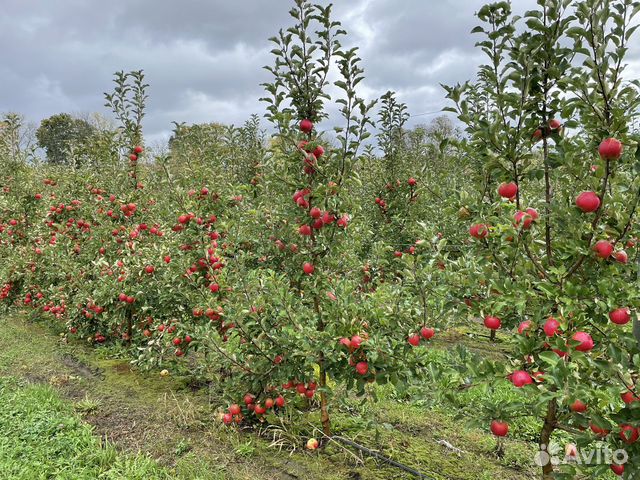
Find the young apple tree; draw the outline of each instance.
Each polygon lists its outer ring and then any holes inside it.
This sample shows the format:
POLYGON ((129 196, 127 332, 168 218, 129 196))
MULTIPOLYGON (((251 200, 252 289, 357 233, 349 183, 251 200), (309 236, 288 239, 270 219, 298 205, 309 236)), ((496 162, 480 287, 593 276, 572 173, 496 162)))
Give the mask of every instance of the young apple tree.
MULTIPOLYGON (((638 137, 630 128, 640 105, 639 82, 624 77, 624 58, 636 27, 631 24, 640 4, 629 0, 600 1, 542 0, 518 22, 506 1, 484 6, 477 14, 484 24, 473 31, 484 36, 477 44, 489 58, 489 63, 480 67, 476 83, 446 88, 459 119, 466 125, 468 153, 481 161, 487 184, 475 186, 482 193, 472 207, 469 232, 474 246, 462 267, 461 283, 474 290, 473 314, 512 345, 507 361, 487 361, 471 367, 476 377, 511 382, 522 394, 521 402, 487 408, 495 436, 505 436, 509 419, 525 411, 541 418, 539 444, 542 451, 548 448, 557 429, 570 433, 579 447, 588 448, 597 440, 607 441, 613 450, 624 447, 629 455, 628 465, 611 465, 615 473, 636 471, 640 462, 640 450, 635 442, 639 425, 635 403, 640 353, 634 330, 640 298, 637 279, 635 239, 638 235, 637 206, 640 193, 638 137)), ((541 463, 543 478, 574 478, 578 465, 555 467, 551 462, 541 463)), ((585 465, 595 475, 601 475, 610 465, 585 465)))

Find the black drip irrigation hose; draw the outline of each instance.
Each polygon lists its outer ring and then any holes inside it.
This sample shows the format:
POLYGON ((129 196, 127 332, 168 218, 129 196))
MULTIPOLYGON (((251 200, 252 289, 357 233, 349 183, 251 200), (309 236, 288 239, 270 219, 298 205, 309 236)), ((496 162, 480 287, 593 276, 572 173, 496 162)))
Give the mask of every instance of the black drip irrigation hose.
POLYGON ((382 455, 352 441, 339 436, 331 436, 330 440, 339 442, 354 448, 362 452, 383 462, 393 466, 413 475, 415 477, 427 480, 436 480, 432 477, 430 477, 410 467, 382 455))

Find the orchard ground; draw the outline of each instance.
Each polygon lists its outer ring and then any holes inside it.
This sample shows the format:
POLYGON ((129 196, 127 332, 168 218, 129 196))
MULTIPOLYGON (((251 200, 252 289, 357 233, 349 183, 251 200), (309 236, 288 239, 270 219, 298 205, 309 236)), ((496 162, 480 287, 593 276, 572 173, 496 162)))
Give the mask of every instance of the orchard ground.
MULTIPOLYGON (((0 420, 5 437, 1 443, 0 478, 31 479, 64 472, 65 478, 99 478, 257 479, 376 479, 413 478, 399 470, 363 457, 356 451, 331 443, 322 451, 309 453, 300 445, 289 443, 295 434, 320 435, 313 425, 318 420, 310 417, 309 424, 250 431, 224 427, 219 420, 219 413, 209 406, 209 395, 216 395, 216 385, 189 385, 189 377, 171 372, 169 376, 135 371, 117 349, 100 348, 96 350, 76 342, 66 343, 49 330, 27 321, 20 315, 4 316, 0 341, 0 397, 6 409, 0 420), (49 436, 56 441, 42 441, 49 436)), ((495 479, 515 480, 531 478, 533 470, 535 420, 528 418, 515 422, 511 438, 507 440, 502 458, 496 457, 496 438, 486 432, 465 427, 464 421, 416 390, 409 399, 398 399, 389 387, 370 388, 369 395, 377 395, 380 402, 365 404, 352 397, 335 417, 336 432, 384 455, 420 471, 433 479, 495 479)), ((483 353, 500 356, 499 342, 493 349, 485 340, 476 341, 475 332, 449 331, 431 347, 434 359, 445 357, 451 341, 480 345, 483 353)), ((481 399, 482 391, 465 392, 470 407, 481 399)), ((495 395, 509 395, 509 386, 495 395)))

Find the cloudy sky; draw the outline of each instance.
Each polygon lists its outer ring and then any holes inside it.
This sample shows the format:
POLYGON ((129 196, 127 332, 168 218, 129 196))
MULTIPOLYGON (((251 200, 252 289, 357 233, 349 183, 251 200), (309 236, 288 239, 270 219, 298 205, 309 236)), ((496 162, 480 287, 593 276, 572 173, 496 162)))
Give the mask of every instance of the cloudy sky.
MULTIPOLYGON (((145 129, 148 140, 155 141, 168 138, 172 121, 192 123, 215 121, 240 124, 252 113, 264 113, 264 105, 257 100, 263 92, 259 84, 270 78, 262 66, 271 63, 269 38, 281 27, 290 25, 288 11, 293 2, 286 0, 180 0, 0 0, 0 44, 2 48, 0 59, 0 112, 18 111, 34 122, 58 112, 106 112, 102 92, 111 90, 112 73, 118 70, 144 69, 151 87, 145 129)), ((477 24, 474 14, 485 0, 337 0, 334 14, 350 34, 347 44, 359 46, 366 73, 365 94, 373 98, 390 89, 397 91, 401 100, 409 105, 413 123, 427 121, 432 116, 419 114, 439 110, 445 105, 443 91, 438 84, 462 82, 473 76, 477 64, 484 59, 473 47, 476 38, 468 33, 477 24)), ((634 70, 640 73, 640 46, 630 53, 634 70)), ((516 10, 523 11, 535 4, 535 0, 516 0, 516 10)))

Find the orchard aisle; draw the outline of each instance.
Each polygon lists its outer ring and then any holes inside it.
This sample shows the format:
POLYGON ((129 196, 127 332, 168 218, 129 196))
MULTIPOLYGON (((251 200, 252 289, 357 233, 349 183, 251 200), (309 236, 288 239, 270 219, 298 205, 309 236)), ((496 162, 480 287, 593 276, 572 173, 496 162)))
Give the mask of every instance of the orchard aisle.
MULTIPOLYGON (((109 359, 98 351, 64 342, 49 331, 18 316, 3 318, 0 340, 0 397, 4 405, 12 405, 0 418, 1 431, 9 432, 0 443, 0 478, 32 479, 47 472, 68 471, 73 479, 95 478, 98 473, 109 479, 292 479, 367 479, 410 478, 398 470, 376 466, 371 460, 358 466, 353 455, 337 448, 328 448, 326 454, 296 453, 292 455, 268 447, 269 441, 221 426, 216 412, 209 407, 204 389, 193 389, 180 379, 133 372, 126 361, 109 359), (57 442, 40 442, 54 434, 57 442)), ((490 454, 493 438, 479 431, 461 431, 453 418, 389 400, 376 406, 376 414, 386 430, 381 441, 388 446, 384 454, 411 465, 438 479, 489 479, 520 480, 528 477, 526 472, 500 465, 490 454), (452 453, 442 439, 468 452, 459 456, 452 453)), ((363 419, 340 417, 341 428, 348 435, 350 426, 363 419)), ((375 445, 374 435, 361 432, 356 439, 370 446, 375 445)))
MULTIPOLYGON (((68 470, 69 479, 95 479, 98 472, 108 479, 238 479, 345 478, 318 474, 327 467, 318 456, 303 455, 304 466, 273 449, 266 449, 266 443, 248 439, 234 431, 221 427, 216 415, 208 410, 205 395, 185 390, 178 380, 171 378, 146 377, 131 371, 126 361, 100 359, 96 351, 63 343, 59 338, 37 325, 29 324, 21 317, 13 316, 0 320, 3 333, 0 337, 0 397, 3 405, 13 405, 0 422, 3 433, 8 432, 0 442, 0 478, 32 480, 48 473, 68 470), (93 455, 101 440, 110 446, 93 455), (49 444, 40 440, 56 434, 56 441, 49 444), (112 444, 123 454, 117 456, 112 444), (95 429, 91 438, 89 424, 95 429)), ((333 466, 328 471, 339 471, 333 466)))

